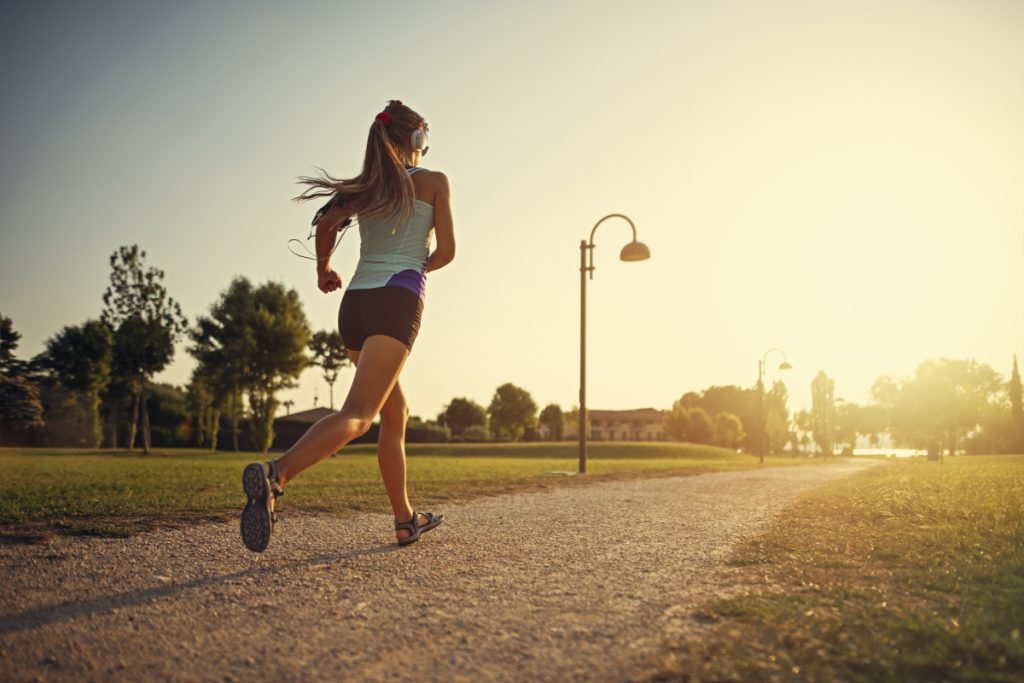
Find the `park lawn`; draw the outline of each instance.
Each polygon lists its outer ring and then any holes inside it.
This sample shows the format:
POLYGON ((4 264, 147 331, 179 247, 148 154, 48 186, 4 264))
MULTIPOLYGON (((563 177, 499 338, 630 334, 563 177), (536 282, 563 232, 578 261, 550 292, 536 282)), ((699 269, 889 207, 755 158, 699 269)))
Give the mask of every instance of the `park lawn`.
MULTIPOLYGON (((244 465, 267 456, 181 449, 156 451, 152 454, 64 449, 0 449, 0 459, 5 475, 4 495, 0 497, 0 523, 10 531, 53 528, 76 533, 123 535, 166 524, 228 518, 237 514, 244 501, 239 480, 244 465)), ((678 443, 589 443, 587 477, 570 477, 553 473, 577 470, 577 444, 567 442, 552 444, 408 444, 409 496, 421 507, 516 491, 583 485, 593 481, 745 469, 759 466, 755 457, 720 448, 678 443)), ((384 512, 389 510, 376 462, 376 445, 357 445, 303 473, 290 484, 280 509, 333 512, 366 511, 384 512)), ((807 464, 807 459, 772 457, 765 464, 773 466, 807 464)))
POLYGON ((658 681, 783 680, 820 681, 1024 681, 1024 456, 964 456, 946 459, 943 465, 918 459, 881 466, 832 483, 804 496, 775 521, 768 532, 738 549, 734 563, 747 566, 752 592, 708 604, 697 615, 709 624, 708 631, 675 642, 666 653, 666 663, 649 679, 658 681))

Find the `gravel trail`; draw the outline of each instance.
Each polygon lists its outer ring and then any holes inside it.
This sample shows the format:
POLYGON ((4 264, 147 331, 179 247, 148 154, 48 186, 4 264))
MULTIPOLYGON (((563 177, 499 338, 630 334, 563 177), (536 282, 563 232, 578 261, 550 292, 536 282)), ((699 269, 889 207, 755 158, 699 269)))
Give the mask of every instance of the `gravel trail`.
POLYGON ((744 590, 736 571, 724 563, 734 543, 763 529, 771 515, 803 491, 877 463, 851 462, 827 466, 810 466, 606 483, 481 499, 441 509, 446 522, 406 549, 392 545, 391 517, 365 513, 342 518, 291 512, 285 498, 270 549, 258 556, 243 549, 236 522, 201 524, 184 530, 147 532, 127 539, 80 539, 60 537, 38 545, 1 545, 0 680, 106 680, 555 681, 625 681, 640 671, 672 633, 699 627, 692 608, 711 597, 744 590))

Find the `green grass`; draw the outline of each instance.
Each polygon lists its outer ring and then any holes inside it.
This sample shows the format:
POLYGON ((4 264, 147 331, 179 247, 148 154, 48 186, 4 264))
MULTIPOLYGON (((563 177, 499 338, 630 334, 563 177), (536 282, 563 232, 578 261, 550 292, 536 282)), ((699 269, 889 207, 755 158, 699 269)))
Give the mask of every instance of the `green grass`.
MULTIPOLYGON (((0 463, 5 474, 4 495, 0 497, 0 524, 43 522, 78 533, 117 533, 119 529, 157 522, 217 518, 235 514, 242 501, 239 482, 241 470, 247 463, 265 458, 258 454, 240 454, 190 450, 165 450, 146 455, 117 452, 47 449, 0 449, 0 463)), ((577 445, 569 442, 554 444, 410 444, 407 448, 410 496, 421 506, 521 490, 581 485, 591 481, 742 469, 758 466, 756 458, 720 448, 674 443, 598 443, 588 445, 588 477, 559 477, 553 471, 576 471, 577 445)), ((389 509, 377 466, 375 445, 355 446, 309 470, 289 484, 282 509, 338 512, 358 510, 385 511, 389 509)), ((770 457, 768 465, 804 464, 808 461, 770 457)))
POLYGON ((747 568, 755 589, 749 594, 705 605, 703 616, 714 624, 710 632, 690 642, 678 641, 669 653, 669 661, 653 680, 962 681, 1024 681, 1024 456, 972 456, 947 459, 943 465, 916 459, 883 466, 829 484, 808 495, 783 514, 764 535, 740 548, 734 563, 747 568))

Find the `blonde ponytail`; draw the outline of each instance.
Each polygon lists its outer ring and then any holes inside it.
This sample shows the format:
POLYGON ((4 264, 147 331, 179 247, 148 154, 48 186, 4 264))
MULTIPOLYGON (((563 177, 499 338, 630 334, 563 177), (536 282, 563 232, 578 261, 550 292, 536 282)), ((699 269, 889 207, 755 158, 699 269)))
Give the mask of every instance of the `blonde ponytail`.
POLYGON ((391 218, 400 223, 405 221, 412 214, 414 192, 411 178, 406 169, 406 160, 410 151, 412 132, 424 122, 424 118, 398 100, 391 100, 370 126, 362 171, 358 176, 350 179, 334 178, 321 168, 321 177, 299 176, 298 183, 310 186, 293 200, 300 202, 341 193, 347 212, 364 217, 391 218))

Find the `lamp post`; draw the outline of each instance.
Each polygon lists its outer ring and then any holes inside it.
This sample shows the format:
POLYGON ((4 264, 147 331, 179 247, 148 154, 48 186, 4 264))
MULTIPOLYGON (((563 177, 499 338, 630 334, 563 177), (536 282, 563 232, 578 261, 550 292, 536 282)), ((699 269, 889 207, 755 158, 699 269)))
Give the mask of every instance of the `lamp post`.
POLYGON ((579 461, 578 474, 586 473, 586 350, 586 289, 587 273, 592 280, 594 269, 593 263, 594 234, 599 225, 610 218, 621 218, 627 221, 632 229, 633 238, 631 242, 624 246, 619 254, 622 261, 636 261, 645 260, 650 257, 649 247, 636 240, 636 229, 631 219, 622 214, 610 214, 600 219, 593 227, 589 241, 580 241, 581 301, 580 354, 580 378, 578 432, 579 442, 579 461))
POLYGON ((785 352, 777 348, 772 348, 764 353, 758 364, 758 379, 759 409, 759 463, 764 463, 764 457, 765 422, 764 415, 764 384, 763 380, 765 372, 766 359, 770 353, 775 352, 781 353, 783 357, 783 361, 779 366, 779 370, 787 370, 793 368, 788 362, 785 352))

